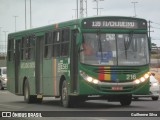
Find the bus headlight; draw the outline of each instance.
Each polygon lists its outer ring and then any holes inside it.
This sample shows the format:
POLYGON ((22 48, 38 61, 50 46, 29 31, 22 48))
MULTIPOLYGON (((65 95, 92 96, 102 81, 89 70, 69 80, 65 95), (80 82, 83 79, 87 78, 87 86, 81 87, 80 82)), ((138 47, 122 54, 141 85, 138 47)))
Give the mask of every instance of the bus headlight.
POLYGON ((148 73, 145 74, 145 75, 138 79, 134 80, 135 85, 136 84, 139 84, 146 81, 149 77, 150 75, 149 71, 148 73))
POLYGON ((143 78, 142 76, 140 79, 141 82, 144 82, 145 80, 144 76, 143 78))
POLYGON ((93 80, 93 78, 89 76, 87 76, 86 79, 88 82, 92 82, 93 80))
POLYGON ((140 82, 139 78, 138 80, 137 78, 134 82, 137 84, 141 83, 140 82))
POLYGON ((146 79, 148 79, 150 75, 147 73, 144 75, 145 80, 146 79))
POLYGON ((96 84, 100 83, 99 82, 99 80, 95 79, 93 79, 93 83, 96 84))
POLYGON ((80 70, 80 75, 81 75, 83 79, 90 83, 98 84, 99 82, 99 80, 95 79, 92 77, 86 74, 85 72, 81 71, 80 70))

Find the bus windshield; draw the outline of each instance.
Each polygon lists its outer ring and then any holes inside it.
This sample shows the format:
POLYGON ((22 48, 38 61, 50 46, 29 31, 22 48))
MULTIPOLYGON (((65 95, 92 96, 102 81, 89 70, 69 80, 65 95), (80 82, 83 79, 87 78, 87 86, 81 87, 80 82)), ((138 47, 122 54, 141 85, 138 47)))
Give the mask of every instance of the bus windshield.
POLYGON ((102 33, 84 33, 83 36, 82 44, 80 50, 80 57, 81 63, 92 65, 102 65, 100 64, 107 65, 126 65, 130 66, 135 65, 144 65, 149 63, 149 57, 148 48, 147 35, 145 34, 132 34, 134 33, 126 34, 122 34, 102 33))

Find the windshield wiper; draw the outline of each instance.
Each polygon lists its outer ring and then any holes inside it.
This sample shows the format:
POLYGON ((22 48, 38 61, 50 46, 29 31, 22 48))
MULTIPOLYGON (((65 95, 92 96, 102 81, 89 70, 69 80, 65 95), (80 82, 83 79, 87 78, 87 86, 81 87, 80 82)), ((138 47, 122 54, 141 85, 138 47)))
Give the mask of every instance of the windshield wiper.
POLYGON ((104 60, 103 59, 102 46, 100 33, 98 32, 97 33, 98 46, 98 52, 100 52, 101 56, 101 57, 100 61, 104 60))
POLYGON ((134 34, 130 33, 128 38, 124 38, 124 42, 125 52, 126 60, 127 58, 127 52, 130 46, 132 41, 133 35, 134 34))

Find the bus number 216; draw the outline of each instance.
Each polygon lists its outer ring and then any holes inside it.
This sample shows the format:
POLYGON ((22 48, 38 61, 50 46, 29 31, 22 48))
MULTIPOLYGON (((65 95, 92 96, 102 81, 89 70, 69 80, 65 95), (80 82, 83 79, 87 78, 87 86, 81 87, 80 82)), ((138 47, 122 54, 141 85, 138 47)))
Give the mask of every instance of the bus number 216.
POLYGON ((136 75, 137 74, 127 74, 126 77, 127 80, 132 80, 137 78, 136 75))

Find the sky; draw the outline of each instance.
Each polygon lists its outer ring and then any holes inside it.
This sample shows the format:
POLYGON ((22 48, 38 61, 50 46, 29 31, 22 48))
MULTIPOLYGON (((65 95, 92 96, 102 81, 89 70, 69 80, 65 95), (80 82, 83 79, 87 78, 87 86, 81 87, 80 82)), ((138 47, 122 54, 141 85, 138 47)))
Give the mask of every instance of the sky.
MULTIPOLYGON (((147 21, 151 21, 151 33, 152 43, 156 43, 159 48, 160 46, 160 0, 105 0, 101 1, 99 0, 99 8, 103 8, 99 10, 99 16, 128 16, 132 17, 135 16, 134 6, 133 2, 135 2, 136 17, 146 19, 147 21)), ((32 0, 32 28, 34 28, 64 21, 66 21, 77 18, 76 17, 76 13, 74 9, 76 9, 76 1, 78 0, 32 0)), ((5 34, 6 32, 6 36, 9 33, 15 32, 15 27, 17 32, 25 29, 25 0, 0 0, 0 51, 3 51, 5 43, 5 34), (15 18, 16 20, 16 28, 15 25, 15 18), (17 16, 16 18, 14 17, 17 16)), ((96 9, 96 2, 92 2, 95 0, 87 0, 88 12, 87 16, 89 17, 98 15, 97 14, 95 7, 96 9)), ((30 29, 30 0, 26 0, 27 2, 26 6, 27 10, 26 9, 27 17, 27 29, 30 29)), ((84 8, 86 4, 84 1, 84 8)), ((85 12, 83 16, 86 16, 85 12)))

